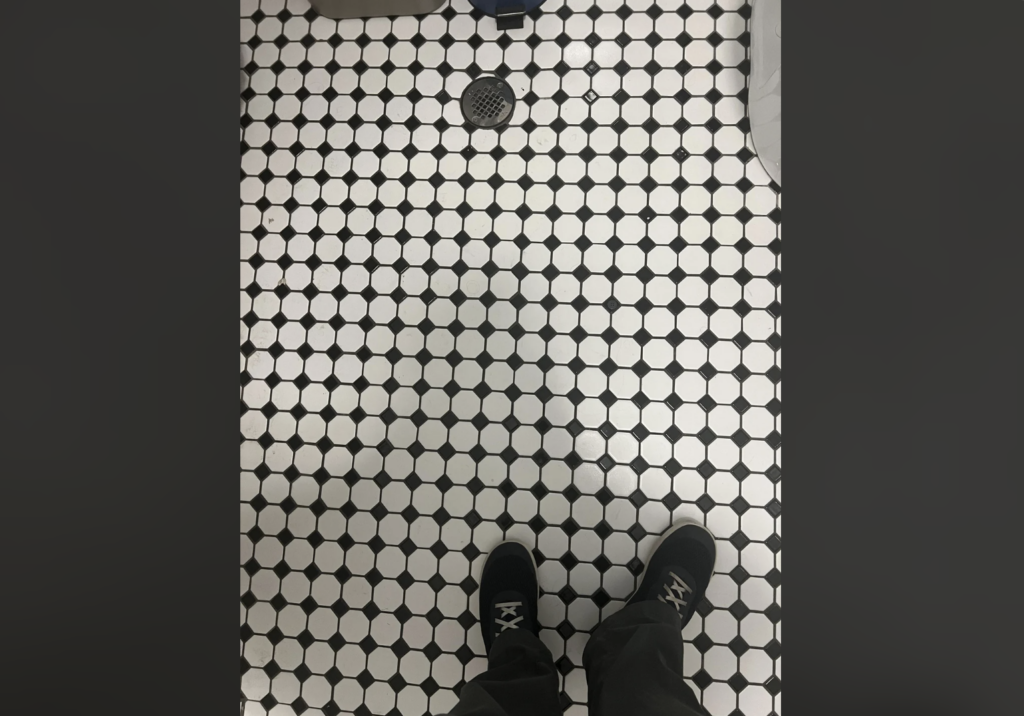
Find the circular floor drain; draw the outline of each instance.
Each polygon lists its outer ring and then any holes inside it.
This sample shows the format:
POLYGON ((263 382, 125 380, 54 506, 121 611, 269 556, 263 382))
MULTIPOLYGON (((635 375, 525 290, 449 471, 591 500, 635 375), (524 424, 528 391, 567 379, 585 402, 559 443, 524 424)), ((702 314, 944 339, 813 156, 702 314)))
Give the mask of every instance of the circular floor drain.
POLYGON ((496 129, 508 124, 515 105, 516 98, 509 84, 500 78, 492 76, 484 76, 476 79, 468 85, 462 96, 461 107, 466 120, 478 128, 496 129))

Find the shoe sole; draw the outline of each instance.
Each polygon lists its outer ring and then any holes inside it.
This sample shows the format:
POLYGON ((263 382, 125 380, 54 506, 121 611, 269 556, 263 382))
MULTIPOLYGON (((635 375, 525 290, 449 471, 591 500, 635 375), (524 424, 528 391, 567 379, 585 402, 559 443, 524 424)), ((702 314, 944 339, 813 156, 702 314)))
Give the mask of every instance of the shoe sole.
MULTIPOLYGON (((659 538, 651 552, 652 556, 667 538, 680 529, 686 526, 695 526, 705 531, 712 540, 716 543, 716 539, 709 529, 701 523, 691 518, 683 518, 671 525, 659 538)), ((648 559, 644 569, 636 583, 636 588, 643 584, 647 570, 650 565, 650 559, 648 559)), ((717 562, 718 550, 716 546, 712 569, 713 575, 717 562)), ((636 590, 625 600, 625 604, 629 604, 636 592, 636 590)))
POLYGON ((526 551, 530 558, 536 579, 537 583, 537 598, 539 602, 540 595, 539 574, 537 565, 531 549, 523 543, 517 540, 508 539, 510 540, 504 540, 498 544, 495 548, 499 547, 504 544, 514 544, 523 547, 526 551))

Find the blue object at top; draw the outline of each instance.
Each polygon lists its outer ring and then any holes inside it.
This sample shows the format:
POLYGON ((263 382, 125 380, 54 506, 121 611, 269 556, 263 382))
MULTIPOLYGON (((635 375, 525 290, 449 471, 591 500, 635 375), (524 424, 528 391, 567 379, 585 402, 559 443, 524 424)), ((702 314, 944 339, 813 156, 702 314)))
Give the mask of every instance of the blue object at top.
POLYGON ((525 14, 533 10, 533 9, 542 5, 545 0, 470 0, 471 4, 485 14, 494 17, 496 13, 497 8, 505 6, 516 5, 523 5, 525 14))

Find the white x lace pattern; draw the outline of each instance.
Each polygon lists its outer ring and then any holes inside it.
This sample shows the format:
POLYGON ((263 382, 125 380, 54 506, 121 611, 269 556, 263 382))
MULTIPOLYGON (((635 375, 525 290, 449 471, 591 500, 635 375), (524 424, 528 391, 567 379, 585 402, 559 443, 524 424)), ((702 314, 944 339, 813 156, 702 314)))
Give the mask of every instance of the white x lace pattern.
POLYGON ((516 610, 523 606, 521 602, 506 602, 495 604, 495 608, 500 609, 501 613, 495 618, 495 636, 509 629, 519 629, 519 623, 523 620, 525 615, 520 614, 516 615, 516 610))
POLYGON ((663 585, 665 591, 665 595, 658 595, 658 599, 664 603, 670 603, 674 605, 678 612, 683 613, 689 604, 688 597, 692 595, 692 591, 686 583, 677 575, 670 571, 671 581, 663 585))

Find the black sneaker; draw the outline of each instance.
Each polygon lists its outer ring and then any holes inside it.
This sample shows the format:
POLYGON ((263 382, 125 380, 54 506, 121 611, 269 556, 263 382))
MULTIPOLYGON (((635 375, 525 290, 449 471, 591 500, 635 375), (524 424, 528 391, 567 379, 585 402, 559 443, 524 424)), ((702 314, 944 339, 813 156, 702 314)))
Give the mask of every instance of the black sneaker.
POLYGON ((511 629, 527 630, 536 635, 538 631, 537 615, 539 592, 536 564, 530 550, 519 542, 505 541, 498 545, 490 552, 483 569, 479 593, 481 626, 485 645, 488 653, 495 638, 502 633, 511 629))
POLYGON ((657 599, 674 607, 681 617, 683 626, 687 624, 704 595, 713 573, 716 559, 716 547, 714 538, 706 528, 696 523, 685 522, 671 526, 656 544, 641 578, 637 589, 627 602, 627 606, 640 601, 657 599))

